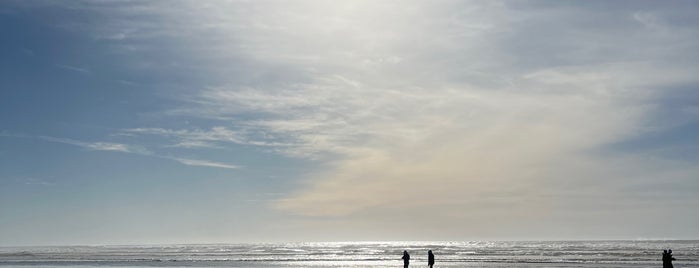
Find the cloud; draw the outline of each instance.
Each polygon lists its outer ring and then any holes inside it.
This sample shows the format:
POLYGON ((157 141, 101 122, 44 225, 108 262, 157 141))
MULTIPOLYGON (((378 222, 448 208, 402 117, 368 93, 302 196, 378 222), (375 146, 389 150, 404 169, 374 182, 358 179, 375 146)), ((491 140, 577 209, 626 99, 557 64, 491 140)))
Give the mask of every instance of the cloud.
POLYGON ((233 169, 239 169, 240 167, 236 165, 227 164, 209 161, 203 160, 192 159, 180 158, 169 158, 171 159, 186 165, 193 166, 214 167, 218 168, 233 169))
POLYGON ((212 130, 211 132, 199 130, 177 130, 158 128, 145 128, 125 129, 118 134, 130 136, 139 135, 144 135, 159 136, 171 140, 171 144, 165 145, 166 147, 183 148, 223 148, 216 144, 222 142, 242 143, 233 132, 219 126, 218 130, 212 130))
POLYGON ((272 140, 257 140, 258 133, 250 133, 249 129, 240 126, 237 130, 232 130, 228 128, 220 126, 216 126, 207 130, 199 129, 175 129, 153 128, 142 128, 124 129, 118 134, 125 135, 148 135, 157 136, 173 140, 174 144, 167 145, 169 147, 192 148, 223 148, 221 144, 233 144, 263 146, 285 146, 284 144, 276 142, 272 140))
POLYGON ((88 69, 74 66, 68 65, 59 64, 55 64, 55 66, 59 68, 76 72, 84 74, 92 74, 92 72, 88 69))
POLYGON ((45 136, 38 137, 47 141, 68 144, 77 146, 91 150, 100 151, 111 151, 129 153, 173 160, 185 165, 230 169, 239 169, 240 166, 229 164, 205 160, 176 157, 159 155, 141 147, 117 143, 101 142, 87 142, 64 138, 60 138, 45 136))
POLYGON ((131 153, 136 153, 147 154, 149 153, 146 149, 132 147, 127 145, 118 143, 100 142, 87 142, 64 138, 59 138, 47 136, 40 136, 41 139, 52 142, 55 142, 73 145, 85 148, 90 150, 101 151, 113 151, 131 153))
POLYGON ((209 142, 201 141, 193 141, 189 140, 191 141, 181 141, 171 145, 170 145, 166 147, 185 148, 224 148, 221 146, 219 146, 209 142))
MULTIPOLYGON (((623 222, 623 215, 613 212, 622 209, 636 216, 663 216, 662 204, 679 209, 698 202, 680 189, 697 189, 698 185, 690 179, 698 173, 692 160, 664 158, 651 152, 615 151, 611 145, 668 127, 654 119, 664 109, 658 101, 679 93, 672 88, 697 84, 697 29, 695 23, 668 19, 685 12, 682 7, 651 6, 653 12, 634 12, 620 4, 579 6, 564 3, 543 7, 527 2, 466 3, 457 1, 395 3, 370 1, 335 2, 302 1, 290 6, 261 2, 246 4, 225 1, 212 5, 182 1, 179 6, 148 2, 133 9, 117 7, 106 24, 93 29, 95 36, 114 36, 132 47, 157 46, 162 39, 171 42, 177 58, 190 63, 188 71, 205 75, 209 84, 196 83, 178 96, 181 105, 163 113, 176 118, 194 118, 217 126, 213 127, 126 129, 123 134, 167 136, 170 146, 192 148, 214 147, 235 144, 255 145, 287 156, 320 163, 294 190, 270 205, 284 212, 312 219, 335 219, 387 226, 402 218, 401 226, 419 227, 431 224, 456 233, 466 233, 469 228, 496 234, 501 226, 513 229, 543 226, 573 226, 583 229, 609 222, 623 222), (148 14, 145 20, 126 20, 114 14, 148 14), (428 211, 437 221, 414 218, 414 211, 428 211), (668 185, 657 185, 660 177, 668 185)), ((677 114, 679 122, 693 122, 692 113, 677 114)), ((141 64, 160 70, 161 64, 141 64)))
POLYGON ((123 130, 121 133, 159 136, 174 139, 177 143, 170 146, 177 147, 191 148, 200 147, 216 147, 214 143, 217 142, 224 142, 240 144, 247 143, 238 132, 227 129, 228 128, 217 126, 219 127, 214 127, 209 130, 201 130, 197 129, 193 130, 176 130, 160 128, 136 128, 123 130))
POLYGON ((119 83, 127 86, 140 86, 140 84, 132 81, 120 79, 121 80, 118 80, 119 83))
MULTIPOLYGON (((255 137, 261 142, 286 144, 277 150, 285 155, 323 162, 295 191, 272 205, 291 214, 372 221, 399 216, 412 210, 429 209, 446 223, 439 224, 455 231, 466 222, 484 227, 493 216, 513 220, 518 217, 530 217, 516 211, 537 211, 536 215, 554 220, 567 218, 566 206, 574 207, 601 200, 609 208, 631 205, 620 200, 643 198, 626 193, 678 168, 692 172, 689 164, 647 159, 643 155, 603 154, 598 152, 613 143, 643 134, 650 127, 647 119, 657 112, 653 101, 660 95, 672 93, 663 90, 677 85, 697 83, 695 63, 671 61, 697 47, 697 41, 687 37, 683 26, 675 26, 677 31, 650 33, 624 22, 631 16, 649 26, 657 17, 634 15, 623 9, 612 10, 590 26, 585 14, 595 11, 562 5, 549 9, 490 4, 461 6, 452 2, 429 6, 364 2, 330 7, 323 4, 280 10, 272 6, 254 18, 240 18, 211 10, 207 17, 193 21, 192 28, 217 21, 242 20, 238 27, 215 27, 221 36, 238 36, 239 40, 218 40, 209 45, 224 58, 229 55, 260 63, 257 77, 203 88, 182 100, 190 105, 171 114, 226 121, 249 133, 266 133, 255 137), (561 197, 570 193, 566 185, 580 185, 580 193, 575 201, 561 197), (600 25, 616 25, 614 31, 596 27, 600 25), (638 33, 619 36, 619 31, 638 33), (665 49, 669 45, 679 50, 665 49)), ((677 183, 688 183, 683 175, 672 178, 677 183)))
POLYGON ((28 178, 19 179, 18 181, 22 182, 26 185, 38 186, 49 187, 54 186, 57 184, 56 183, 41 179, 30 177, 26 177, 28 178))
POLYGON ((661 24, 656 16, 649 12, 644 12, 638 11, 640 12, 633 13, 633 19, 637 21, 643 25, 644 26, 650 29, 659 29, 661 24))

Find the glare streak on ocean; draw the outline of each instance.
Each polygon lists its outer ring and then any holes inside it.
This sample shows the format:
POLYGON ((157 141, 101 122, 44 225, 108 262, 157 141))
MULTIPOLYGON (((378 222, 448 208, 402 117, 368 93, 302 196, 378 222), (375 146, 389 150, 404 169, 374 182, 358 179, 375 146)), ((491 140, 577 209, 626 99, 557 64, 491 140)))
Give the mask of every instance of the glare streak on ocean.
POLYGON ((426 266, 428 249, 436 254, 436 267, 662 267, 661 254, 663 249, 673 248, 675 259, 675 267, 699 267, 699 241, 548 241, 486 242, 482 241, 462 242, 359 242, 236 244, 109 246, 20 247, 0 247, 0 266, 7 267, 213 267, 402 267, 402 251, 407 250, 411 255, 411 267, 426 266))

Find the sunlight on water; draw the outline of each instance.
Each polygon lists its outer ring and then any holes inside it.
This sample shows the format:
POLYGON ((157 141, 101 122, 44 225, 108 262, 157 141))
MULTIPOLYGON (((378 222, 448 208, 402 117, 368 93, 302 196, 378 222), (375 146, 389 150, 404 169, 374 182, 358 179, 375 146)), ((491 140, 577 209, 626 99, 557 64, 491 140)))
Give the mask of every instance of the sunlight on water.
POLYGON ((411 255, 411 267, 426 266, 426 250, 434 250, 437 261, 436 267, 661 267, 660 254, 664 248, 672 248, 677 259, 675 267, 699 267, 699 241, 593 241, 523 242, 492 242, 472 241, 468 242, 356 242, 310 243, 242 244, 212 245, 113 246, 31 247, 0 248, 0 267, 66 267, 70 266, 91 267, 299 267, 400 267, 402 250, 407 250, 411 255))

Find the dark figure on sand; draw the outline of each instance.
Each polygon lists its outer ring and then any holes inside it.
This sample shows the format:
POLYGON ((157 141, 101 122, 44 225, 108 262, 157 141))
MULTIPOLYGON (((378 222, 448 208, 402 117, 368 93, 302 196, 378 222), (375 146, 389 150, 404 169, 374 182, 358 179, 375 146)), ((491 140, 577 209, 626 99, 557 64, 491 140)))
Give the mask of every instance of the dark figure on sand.
POLYGON ((428 253, 428 266, 431 268, 433 268, 434 262, 435 264, 434 253, 433 255, 432 250, 429 250, 428 253))
POLYGON ((670 249, 668 250, 664 250, 663 253, 662 258, 663 264, 663 268, 673 268, 673 266, 672 261, 676 259, 672 256, 672 250, 670 249))
POLYGON ((404 251, 403 254, 402 258, 404 263, 404 268, 408 268, 409 264, 410 256, 407 251, 404 251))

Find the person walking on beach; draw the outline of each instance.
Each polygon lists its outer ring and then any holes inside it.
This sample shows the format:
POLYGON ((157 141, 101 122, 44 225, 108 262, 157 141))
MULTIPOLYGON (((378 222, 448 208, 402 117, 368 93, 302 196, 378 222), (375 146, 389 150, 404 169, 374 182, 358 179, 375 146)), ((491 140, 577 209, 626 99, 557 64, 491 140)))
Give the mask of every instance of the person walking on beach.
POLYGON ((431 268, 433 268, 433 266, 435 262, 434 255, 431 249, 430 251, 429 249, 428 254, 428 266, 431 268))
POLYGON ((673 268, 673 266, 672 261, 676 259, 672 256, 672 250, 670 249, 668 250, 664 250, 663 253, 662 258, 663 264, 663 268, 673 268))
POLYGON ((408 268, 409 264, 410 256, 407 251, 404 250, 402 258, 404 263, 404 268, 408 268))

